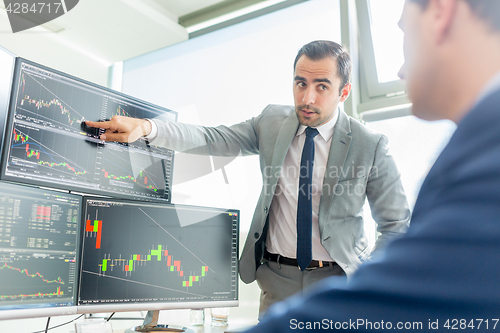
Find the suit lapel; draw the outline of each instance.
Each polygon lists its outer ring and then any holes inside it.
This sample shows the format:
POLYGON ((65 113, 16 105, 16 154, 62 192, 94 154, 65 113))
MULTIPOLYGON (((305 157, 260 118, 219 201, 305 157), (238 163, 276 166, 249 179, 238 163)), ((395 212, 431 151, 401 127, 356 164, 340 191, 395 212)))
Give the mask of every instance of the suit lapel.
POLYGON ((339 110, 340 113, 332 138, 326 170, 323 182, 323 193, 320 200, 319 219, 321 221, 325 218, 324 214, 327 214, 334 198, 334 190, 339 180, 339 176, 344 166, 349 149, 352 137, 350 135, 351 131, 349 118, 343 111, 339 110))
POLYGON ((272 164, 271 164, 273 176, 269 183, 273 187, 277 182, 279 177, 276 171, 282 169, 283 163, 292 141, 297 131, 299 124, 298 118, 294 112, 288 118, 286 118, 279 130, 275 146, 273 151, 272 164))

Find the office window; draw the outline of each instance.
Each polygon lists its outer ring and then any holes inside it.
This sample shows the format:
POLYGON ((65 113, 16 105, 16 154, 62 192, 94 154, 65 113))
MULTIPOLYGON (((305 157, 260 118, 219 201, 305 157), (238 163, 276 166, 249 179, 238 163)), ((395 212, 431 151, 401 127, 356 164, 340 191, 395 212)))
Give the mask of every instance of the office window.
MULTIPOLYGON (((401 117, 367 123, 367 126, 378 132, 385 134, 389 140, 390 152, 394 158, 400 173, 403 186, 411 209, 412 211, 421 186, 427 174, 437 158, 448 142, 457 127, 453 122, 446 120, 431 122, 425 121, 413 116, 401 117)), ((364 212, 365 214, 365 223, 367 232, 371 238, 372 243, 375 239, 375 224, 372 219, 370 213, 369 205, 366 203, 364 212)))
POLYGON ((405 90, 404 83, 396 76, 399 70, 404 61, 402 48, 403 46, 403 34, 397 24, 400 18, 403 9, 404 1, 400 0, 356 0, 360 33, 360 41, 362 53, 360 57, 362 82, 366 91, 363 102, 365 102, 372 98, 394 93, 400 92, 405 90))
POLYGON ((377 72, 378 82, 381 83, 399 80, 397 74, 399 70, 404 62, 403 51, 403 32, 398 28, 397 24, 400 18, 403 9, 404 1, 398 0, 390 0, 378 1, 370 0, 369 5, 371 17, 371 34, 373 42, 376 68, 377 72))

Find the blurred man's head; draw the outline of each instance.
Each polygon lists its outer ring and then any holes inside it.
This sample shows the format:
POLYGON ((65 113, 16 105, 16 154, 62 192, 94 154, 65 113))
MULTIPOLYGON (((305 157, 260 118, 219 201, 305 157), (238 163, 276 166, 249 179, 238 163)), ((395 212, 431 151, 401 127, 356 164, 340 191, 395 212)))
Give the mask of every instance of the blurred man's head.
MULTIPOLYGON (((500 2, 496 0, 461 0, 467 3, 471 10, 483 21, 490 25, 492 29, 500 32, 500 2)), ((431 0, 408 0, 411 2, 419 4, 422 8, 426 8, 431 0)))
POLYGON ((500 0, 406 0, 402 16, 399 24, 405 35, 404 45, 405 63, 400 72, 399 76, 407 81, 408 94, 413 103, 413 113, 420 118, 431 120, 438 119, 449 119, 458 122, 471 107, 481 90, 491 77, 500 70, 500 12, 500 0))

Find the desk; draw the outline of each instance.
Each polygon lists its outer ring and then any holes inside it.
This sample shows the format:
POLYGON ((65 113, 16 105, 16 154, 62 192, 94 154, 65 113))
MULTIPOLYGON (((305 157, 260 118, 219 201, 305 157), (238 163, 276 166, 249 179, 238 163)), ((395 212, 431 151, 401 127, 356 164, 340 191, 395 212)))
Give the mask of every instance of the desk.
MULTIPOLYGON (((252 326, 257 324, 256 316, 250 319, 247 311, 249 310, 244 307, 239 308, 231 308, 228 319, 229 325, 220 327, 212 326, 211 321, 210 309, 205 309, 205 324, 202 326, 189 326, 189 316, 190 310, 169 310, 161 311, 158 322, 160 324, 167 324, 179 326, 184 326, 188 328, 190 333, 223 333, 226 331, 231 331, 235 332, 239 329, 252 326)), ((113 331, 115 333, 125 333, 126 330, 139 325, 142 325, 142 321, 138 320, 134 322, 129 321, 125 322, 113 322, 112 319, 113 331)))
MULTIPOLYGON (((224 333, 228 331, 229 332, 237 332, 244 328, 250 326, 245 326, 231 325, 223 327, 219 327, 211 326, 210 323, 209 323, 202 326, 193 327, 188 325, 189 333, 224 333)), ((120 329, 118 330, 113 330, 113 333, 125 333, 125 330, 120 329)))

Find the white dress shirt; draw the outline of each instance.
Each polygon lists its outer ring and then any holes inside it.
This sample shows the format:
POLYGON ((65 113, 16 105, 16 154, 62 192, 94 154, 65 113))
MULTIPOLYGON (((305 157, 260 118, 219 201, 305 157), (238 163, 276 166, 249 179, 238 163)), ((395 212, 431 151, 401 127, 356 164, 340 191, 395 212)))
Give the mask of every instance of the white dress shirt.
MULTIPOLYGON (((269 213, 269 225, 266 243, 267 250, 271 253, 275 253, 290 258, 296 258, 297 233, 296 226, 299 183, 299 175, 302 152, 305 141, 305 132, 306 126, 300 125, 285 158, 269 213)), ((314 139, 315 147, 312 186, 312 260, 333 261, 321 243, 318 220, 319 207, 322 191, 323 180, 326 169, 334 128, 339 116, 339 110, 337 110, 333 118, 323 125, 316 127, 319 133, 314 139)))

